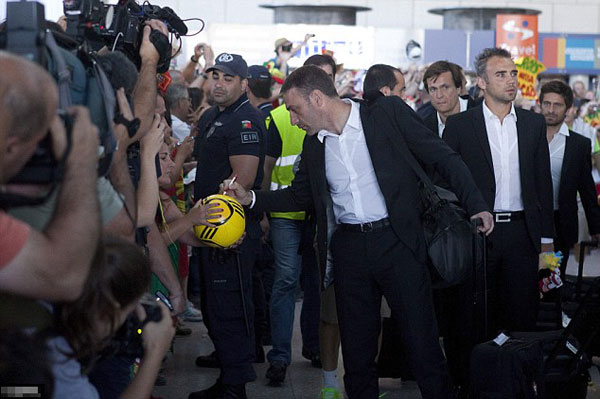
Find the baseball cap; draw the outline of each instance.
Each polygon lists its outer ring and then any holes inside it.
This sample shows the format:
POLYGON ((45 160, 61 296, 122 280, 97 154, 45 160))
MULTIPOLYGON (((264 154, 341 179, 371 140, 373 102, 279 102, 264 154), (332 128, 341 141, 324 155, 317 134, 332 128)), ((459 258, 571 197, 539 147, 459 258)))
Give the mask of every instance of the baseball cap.
POLYGON ((284 45, 288 43, 292 43, 286 38, 280 38, 275 41, 275 49, 276 49, 280 46, 284 45))
POLYGON ((248 68, 248 77, 249 79, 260 80, 270 80, 271 76, 268 69, 265 67, 261 65, 253 65, 248 68))
POLYGON ((240 55, 227 53, 221 53, 216 58, 215 65, 207 69, 206 72, 210 72, 213 70, 218 70, 227 74, 235 76, 239 76, 243 79, 246 79, 248 76, 248 67, 246 61, 240 55))

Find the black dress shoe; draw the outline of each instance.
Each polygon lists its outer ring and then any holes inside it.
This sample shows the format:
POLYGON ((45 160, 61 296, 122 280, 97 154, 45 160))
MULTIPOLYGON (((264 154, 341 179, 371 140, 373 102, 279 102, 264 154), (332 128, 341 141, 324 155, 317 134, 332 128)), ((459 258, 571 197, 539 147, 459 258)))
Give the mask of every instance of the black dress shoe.
POLYGON ((322 362, 321 364, 320 354, 318 353, 303 347, 302 352, 302 356, 306 359, 311 361, 312 368, 313 367, 318 368, 322 368, 322 362))
POLYGON ((285 379, 286 372, 287 366, 283 363, 275 362, 271 364, 266 373, 266 378, 270 380, 269 383, 270 386, 280 386, 285 379))
POLYGON ((245 390, 245 384, 231 385, 225 385, 224 383, 223 388, 223 399, 247 399, 246 391, 245 390))
POLYGON ((208 355, 202 355, 197 357, 196 360, 196 366, 200 367, 211 368, 220 368, 220 364, 218 358, 216 354, 216 351, 214 351, 208 355))
POLYGON ((224 387, 221 383, 219 379, 214 383, 215 384, 208 388, 200 391, 193 392, 188 395, 188 399, 224 399, 224 387))

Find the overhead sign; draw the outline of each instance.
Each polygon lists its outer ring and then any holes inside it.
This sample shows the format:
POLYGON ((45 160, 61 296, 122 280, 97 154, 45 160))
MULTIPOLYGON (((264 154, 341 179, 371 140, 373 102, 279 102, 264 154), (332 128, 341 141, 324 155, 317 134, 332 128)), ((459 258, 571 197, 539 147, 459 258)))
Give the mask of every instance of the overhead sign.
POLYGON ((500 47, 509 51, 515 58, 526 57, 532 57, 537 59, 538 55, 538 19, 537 15, 526 15, 498 14, 496 21, 496 47, 500 47))
POLYGON ((536 59, 532 57, 523 57, 516 60, 515 63, 518 73, 518 82, 522 97, 526 99, 530 99, 534 100, 537 99, 536 84, 538 74, 542 72, 546 69, 544 65, 536 59))

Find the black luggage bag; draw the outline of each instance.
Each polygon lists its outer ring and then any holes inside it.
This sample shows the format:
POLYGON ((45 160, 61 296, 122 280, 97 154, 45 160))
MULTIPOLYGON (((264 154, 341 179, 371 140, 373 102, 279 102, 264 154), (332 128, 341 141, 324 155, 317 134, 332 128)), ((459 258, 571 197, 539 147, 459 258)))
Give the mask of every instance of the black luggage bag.
POLYGON ((471 382, 470 393, 472 398, 499 398, 581 399, 586 397, 589 378, 588 370, 591 365, 587 351, 600 331, 600 321, 586 327, 589 333, 585 341, 579 342, 572 334, 580 326, 588 305, 600 291, 600 277, 590 282, 590 286, 580 302, 567 329, 561 330, 538 332, 520 332, 500 334, 496 339, 476 346, 471 355, 471 382))

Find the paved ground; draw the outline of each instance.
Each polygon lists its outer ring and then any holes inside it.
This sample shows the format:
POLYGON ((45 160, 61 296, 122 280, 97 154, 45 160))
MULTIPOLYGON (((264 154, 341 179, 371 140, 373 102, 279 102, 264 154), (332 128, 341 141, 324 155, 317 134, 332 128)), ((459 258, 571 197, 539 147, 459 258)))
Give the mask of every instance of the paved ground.
MULTIPOLYGON (((193 329, 193 333, 190 337, 177 338, 173 355, 167 360, 166 367, 167 386, 155 388, 154 394, 167 399, 186 399, 189 392, 202 389, 211 385, 218 376, 218 370, 202 368, 197 368, 194 363, 197 354, 209 354, 213 348, 203 323, 186 323, 193 329)), ((301 343, 299 333, 298 317, 297 316, 294 332, 292 365, 288 368, 287 378, 283 386, 276 388, 268 386, 265 374, 268 364, 255 364, 255 369, 258 376, 256 381, 247 385, 247 391, 249 399, 317 399, 321 385, 321 371, 311 367, 310 363, 301 357, 301 343)), ((414 399, 421 398, 418 388, 414 382, 403 382, 393 379, 380 379, 381 392, 388 392, 386 399, 396 398, 401 399, 414 399)), ((600 275, 600 250, 595 250, 585 259, 585 275, 595 276, 600 275)), ((595 366, 591 370, 593 383, 588 390, 588 399, 600 399, 600 374, 595 366)), ((578 267, 571 255, 566 274, 575 274, 578 267)), ((343 367, 340 360, 340 383, 343 373, 343 367)), ((296 313, 298 316, 301 303, 297 302, 296 313)))

